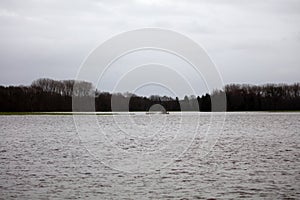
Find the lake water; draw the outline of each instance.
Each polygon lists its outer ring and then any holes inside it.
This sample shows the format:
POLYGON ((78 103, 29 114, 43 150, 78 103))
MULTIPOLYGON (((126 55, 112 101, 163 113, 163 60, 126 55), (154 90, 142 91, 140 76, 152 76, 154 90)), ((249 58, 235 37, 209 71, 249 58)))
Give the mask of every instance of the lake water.
POLYGON ((105 116, 69 116, 65 115, 49 116, 0 116, 1 137, 0 146, 0 199, 60 199, 64 198, 73 199, 207 199, 241 198, 258 199, 281 199, 285 198, 300 199, 300 113, 265 113, 227 113, 224 122, 224 115, 220 114, 200 113, 172 113, 168 115, 151 115, 141 114, 105 116))

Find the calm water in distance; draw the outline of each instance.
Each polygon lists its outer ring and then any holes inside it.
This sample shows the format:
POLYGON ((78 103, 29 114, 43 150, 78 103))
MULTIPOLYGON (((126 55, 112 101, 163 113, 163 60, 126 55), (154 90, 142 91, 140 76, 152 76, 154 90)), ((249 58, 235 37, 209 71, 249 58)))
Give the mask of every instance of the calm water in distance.
MULTIPOLYGON (((210 198, 221 199, 231 198, 258 199, 281 199, 285 198, 300 199, 300 113, 265 113, 227 113, 225 122, 219 131, 210 126, 211 114, 202 114, 190 113, 162 115, 149 115, 96 116, 98 131, 93 124, 96 117, 82 116, 75 126, 73 116, 0 116, 0 199, 80 199, 206 199, 210 198)), ((216 118, 215 120, 222 124, 222 118, 216 118)))

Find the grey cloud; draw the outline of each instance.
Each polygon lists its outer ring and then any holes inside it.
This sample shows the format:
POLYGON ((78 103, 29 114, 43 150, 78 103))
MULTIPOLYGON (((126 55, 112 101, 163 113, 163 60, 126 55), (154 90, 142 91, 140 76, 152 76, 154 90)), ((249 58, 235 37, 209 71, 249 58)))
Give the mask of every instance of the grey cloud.
POLYGON ((31 0, 26 1, 8 0, 1 0, 0 5, 0 54, 1 84, 28 84, 33 80, 41 76, 61 79, 74 77, 81 63, 91 50, 111 36, 124 31, 146 27, 157 27, 171 29, 183 33, 203 45, 218 66, 226 83, 237 82, 263 83, 268 81, 277 82, 295 82, 299 79, 294 73, 299 70, 300 59, 297 54, 300 50, 299 29, 300 17, 300 0, 270 0, 266 1, 254 0, 202 0, 180 1, 167 0, 163 1, 154 0, 146 1, 138 0, 134 1, 86 0, 46 0, 42 2, 31 0))

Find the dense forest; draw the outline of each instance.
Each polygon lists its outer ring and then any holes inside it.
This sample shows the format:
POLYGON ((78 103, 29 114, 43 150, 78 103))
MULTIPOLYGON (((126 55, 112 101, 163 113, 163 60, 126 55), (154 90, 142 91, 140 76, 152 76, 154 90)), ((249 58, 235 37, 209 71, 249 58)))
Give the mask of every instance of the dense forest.
POLYGON ((159 104, 163 106, 168 111, 211 111, 211 100, 213 96, 225 91, 226 95, 228 111, 250 111, 291 110, 300 110, 300 84, 297 83, 289 85, 285 84, 267 84, 259 86, 242 84, 244 85, 235 84, 227 85, 222 90, 211 94, 205 94, 201 96, 186 96, 182 99, 163 96, 153 95, 149 97, 144 97, 131 94, 113 94, 105 92, 100 92, 94 89, 91 83, 83 81, 66 80, 60 81, 45 78, 36 80, 29 86, 0 86, 0 112, 29 112, 33 111, 37 112, 50 111, 72 111, 72 96, 84 102, 87 100, 93 101, 96 111, 126 111, 121 105, 125 103, 129 104, 129 111, 148 111, 152 105, 159 104), (114 102, 114 106, 112 110, 112 102, 114 102))

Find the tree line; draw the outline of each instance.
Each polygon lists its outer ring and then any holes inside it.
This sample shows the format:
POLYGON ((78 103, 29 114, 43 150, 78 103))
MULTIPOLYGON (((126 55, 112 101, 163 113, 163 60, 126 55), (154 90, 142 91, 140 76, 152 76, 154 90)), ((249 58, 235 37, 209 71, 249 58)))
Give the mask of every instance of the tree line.
POLYGON ((226 85, 223 90, 215 91, 211 94, 204 94, 200 96, 186 96, 182 99, 163 96, 153 95, 149 97, 138 96, 130 93, 120 94, 122 93, 113 94, 106 92, 100 92, 90 83, 85 81, 65 80, 60 81, 45 78, 34 81, 30 86, 0 86, 0 112, 29 112, 72 111, 72 100, 76 99, 83 102, 92 102, 93 110, 89 105, 81 111, 137 111, 148 111, 153 105, 158 104, 162 106, 168 111, 211 111, 211 100, 216 96, 225 92, 226 96, 227 106, 227 111, 250 111, 293 110, 300 110, 300 83, 290 84, 267 84, 259 86, 244 84, 234 84, 226 85))

